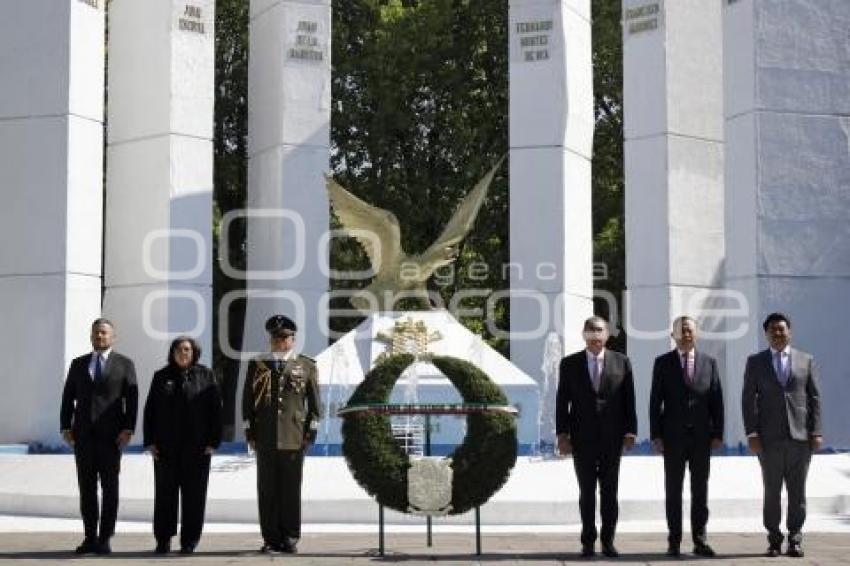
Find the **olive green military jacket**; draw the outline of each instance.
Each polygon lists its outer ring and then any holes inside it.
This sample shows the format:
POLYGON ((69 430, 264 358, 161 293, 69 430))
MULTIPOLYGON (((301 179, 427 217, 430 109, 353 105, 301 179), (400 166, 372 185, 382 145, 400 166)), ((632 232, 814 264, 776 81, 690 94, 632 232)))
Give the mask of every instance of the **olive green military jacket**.
POLYGON ((320 403, 316 364, 311 358, 301 355, 295 356, 285 362, 278 362, 282 367, 274 369, 274 361, 268 354, 250 360, 243 389, 242 411, 245 428, 246 440, 255 442, 255 450, 300 450, 306 441, 311 443, 315 440, 320 414, 320 403))

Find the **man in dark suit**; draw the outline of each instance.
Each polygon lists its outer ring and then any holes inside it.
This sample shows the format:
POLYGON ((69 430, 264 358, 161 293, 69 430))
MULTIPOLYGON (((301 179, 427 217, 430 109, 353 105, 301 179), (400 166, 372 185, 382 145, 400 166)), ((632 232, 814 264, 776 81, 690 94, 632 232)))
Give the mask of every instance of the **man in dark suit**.
POLYGON ((74 450, 80 496, 80 508, 84 524, 85 540, 75 549, 78 554, 96 553, 111 554, 110 542, 117 517, 121 450, 128 444, 134 432, 137 414, 138 393, 134 364, 130 359, 112 350, 114 328, 111 322, 102 318, 94 321, 91 330, 92 352, 74 359, 70 365, 63 392, 60 414, 60 426, 63 438, 74 450), (98 507, 97 482, 99 477, 102 491, 102 511, 98 507))
POLYGON ((768 534, 767 556, 774 557, 780 555, 783 535, 780 529, 781 513, 781 491, 784 482, 788 494, 787 525, 789 539, 787 553, 793 557, 803 557, 801 530, 805 520, 806 510, 805 482, 812 453, 822 447, 821 411, 818 369, 811 355, 791 347, 791 321, 783 313, 771 313, 762 324, 770 348, 748 357, 745 371, 742 398, 743 417, 750 450, 758 456, 762 471, 764 490, 763 521, 768 534))
POLYGON ((556 404, 556 430, 560 455, 572 454, 580 491, 580 511, 582 522, 581 544, 583 557, 594 557, 597 532, 595 521, 596 488, 599 483, 602 526, 600 536, 603 554, 611 559, 618 556, 614 541, 618 512, 617 498, 619 469, 622 452, 633 447, 637 431, 633 377, 629 359, 623 355, 604 348, 609 336, 607 321, 595 316, 585 320, 584 337, 587 348, 561 359, 556 404))
POLYGON ((695 555, 712 557, 716 554, 706 541, 706 526, 709 514, 707 500, 711 450, 721 448, 723 439, 724 417, 722 390, 716 359, 696 349, 697 325, 694 319, 684 316, 674 320, 672 336, 677 347, 655 359, 650 399, 650 428, 653 447, 664 455, 666 510, 668 529, 668 556, 679 557, 682 534, 682 491, 686 464, 690 471, 691 495, 691 529, 695 555))

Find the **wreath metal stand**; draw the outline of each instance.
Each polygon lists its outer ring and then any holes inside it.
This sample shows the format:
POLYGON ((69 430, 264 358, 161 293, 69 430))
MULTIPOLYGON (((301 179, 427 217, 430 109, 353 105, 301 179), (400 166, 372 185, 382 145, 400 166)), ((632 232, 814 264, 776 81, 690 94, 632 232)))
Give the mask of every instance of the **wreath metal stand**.
MULTIPOLYGON (((425 456, 431 456, 431 425, 430 421, 432 415, 467 415, 472 413, 499 412, 515 415, 519 412, 515 407, 508 405, 497 405, 477 403, 463 403, 459 404, 418 405, 400 404, 368 404, 347 406, 338 412, 338 416, 363 411, 373 413, 396 415, 423 415, 425 419, 425 444, 424 448, 425 456)), ((385 529, 384 506, 378 503, 379 530, 378 535, 378 553, 381 557, 385 556, 385 529)), ((481 556, 481 533, 480 506, 476 506, 474 510, 475 514, 475 535, 476 555, 481 556)), ((433 538, 432 533, 433 523, 432 518, 429 514, 426 518, 426 544, 430 549, 433 545, 433 538)))

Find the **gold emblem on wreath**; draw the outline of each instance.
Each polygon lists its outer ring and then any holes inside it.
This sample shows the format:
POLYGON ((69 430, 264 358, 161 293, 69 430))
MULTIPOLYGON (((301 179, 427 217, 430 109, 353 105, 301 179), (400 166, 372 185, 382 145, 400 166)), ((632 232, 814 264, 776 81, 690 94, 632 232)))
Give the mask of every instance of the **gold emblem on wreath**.
POLYGON ((391 332, 378 332, 377 339, 388 344, 389 348, 376 359, 377 363, 388 356, 405 353, 418 357, 428 354, 428 345, 443 338, 439 331, 430 331, 423 321, 414 321, 410 316, 405 320, 396 321, 391 332))

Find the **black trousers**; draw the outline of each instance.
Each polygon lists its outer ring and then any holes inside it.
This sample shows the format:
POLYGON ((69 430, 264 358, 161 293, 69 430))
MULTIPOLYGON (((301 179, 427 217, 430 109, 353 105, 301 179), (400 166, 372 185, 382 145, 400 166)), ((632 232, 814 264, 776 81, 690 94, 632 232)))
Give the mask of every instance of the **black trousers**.
POLYGON ((178 503, 181 509, 181 521, 180 540, 181 546, 193 546, 198 543, 203 529, 206 496, 210 469, 210 456, 202 453, 196 448, 168 453, 162 453, 154 463, 155 485, 154 519, 153 524, 154 535, 158 542, 168 540, 177 533, 178 503))
POLYGON ((690 517, 692 538, 695 544, 706 542, 706 526, 709 515, 707 503, 708 483, 710 468, 710 439, 702 438, 695 439, 692 434, 687 433, 682 441, 675 443, 665 441, 663 454, 665 475, 666 514, 668 529, 668 542, 672 545, 680 545, 682 538, 682 491, 686 466, 690 474, 691 510, 690 517))
POLYGON ((803 538, 801 532, 806 516, 806 479, 812 454, 810 444, 806 441, 787 439, 763 444, 763 450, 759 457, 764 487, 763 523, 768 533, 769 544, 778 547, 782 542, 784 537, 780 529, 781 515, 781 494, 783 483, 787 491, 787 512, 786 525, 790 541, 799 544, 803 538))
POLYGON ((581 542, 583 546, 592 546, 598 536, 595 522, 596 512, 596 489, 598 483, 600 494, 600 510, 602 525, 600 537, 603 544, 613 544, 618 516, 618 488, 619 470, 622 451, 621 446, 574 451, 573 462, 580 490, 579 504, 582 523, 581 542))
POLYGON ((80 499, 80 509, 84 525, 85 538, 93 540, 108 541, 114 533, 117 516, 119 492, 119 477, 121 453, 115 439, 105 439, 92 436, 75 442, 74 450, 80 499), (98 503, 98 479, 102 490, 102 510, 98 503))
POLYGON ((272 544, 295 543, 300 539, 301 488, 304 454, 303 450, 257 450, 257 481, 259 514, 262 537, 266 543, 272 544))

